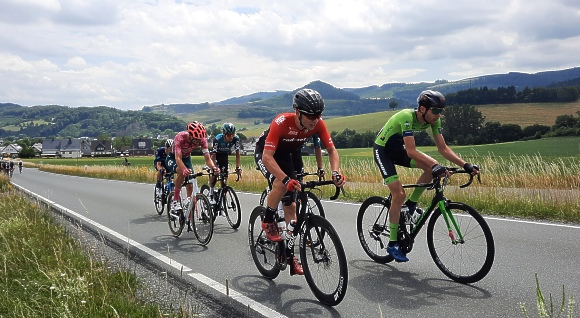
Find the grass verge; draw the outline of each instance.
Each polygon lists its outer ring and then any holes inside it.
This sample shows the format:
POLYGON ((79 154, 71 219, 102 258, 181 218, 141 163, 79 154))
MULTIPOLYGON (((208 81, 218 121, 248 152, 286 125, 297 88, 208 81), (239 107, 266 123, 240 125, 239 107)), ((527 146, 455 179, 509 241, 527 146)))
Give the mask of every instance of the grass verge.
POLYGON ((48 211, 32 203, 12 190, 8 179, 0 175, 0 250, 2 254, 0 266, 0 317, 198 317, 197 313, 191 310, 177 309, 179 310, 164 309, 139 297, 143 287, 136 275, 121 268, 113 268, 110 264, 89 253, 72 238, 63 226, 55 222, 48 211))

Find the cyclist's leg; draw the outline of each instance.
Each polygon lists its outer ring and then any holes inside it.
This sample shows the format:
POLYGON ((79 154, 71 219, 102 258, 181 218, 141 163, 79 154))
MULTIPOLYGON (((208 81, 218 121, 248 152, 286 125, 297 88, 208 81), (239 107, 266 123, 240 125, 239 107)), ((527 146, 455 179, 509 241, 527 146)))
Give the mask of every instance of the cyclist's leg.
MULTIPOLYGON (((418 168, 423 170, 423 172, 419 178, 418 177, 417 183, 427 183, 432 180, 432 176, 431 167, 422 163, 411 160, 410 165, 411 168, 418 168)), ((426 189, 427 188, 421 187, 415 187, 412 192, 405 204, 408 207, 411 214, 415 209, 420 198, 426 189)), ((427 155, 423 153, 426 156, 434 160, 434 159, 427 155)))
POLYGON ((184 178, 181 169, 178 169, 178 167, 175 159, 175 155, 171 152, 166 159, 166 166, 168 170, 168 173, 172 174, 175 173, 176 175, 174 182, 175 186, 173 201, 175 205, 176 203, 174 202, 180 202, 180 197, 181 185, 183 184, 184 178))
MULTIPOLYGON (((182 161, 186 167, 192 173, 194 173, 194 169, 193 169, 191 160, 191 156, 184 158, 182 158, 182 161)), ((189 199, 192 195, 193 189, 193 184, 189 183, 186 186, 187 196, 189 199)), ((182 173, 178 173, 182 176, 183 179, 181 180, 186 180, 185 179, 183 176, 183 171, 180 172, 182 173)), ((177 185, 182 185, 183 183, 183 181, 181 183, 177 183, 177 185)))
POLYGON ((375 144, 373 150, 373 157, 382 175, 384 182, 388 187, 392 197, 391 205, 389 211, 389 230, 390 234, 387 252, 394 257, 396 261, 409 261, 405 254, 401 251, 397 243, 401 208, 406 197, 404 189, 396 171, 395 164, 395 160, 400 166, 407 162, 410 166, 410 160, 403 149, 398 149, 389 155, 387 153, 385 147, 375 144))
MULTIPOLYGON (((266 235, 267 239, 273 242, 280 242, 282 239, 278 231, 278 227, 275 222, 275 215, 277 212, 277 206, 280 201, 281 196, 276 195, 276 197, 271 196, 272 191, 270 191, 267 198, 266 203, 266 209, 264 213, 264 217, 261 225, 262 229, 266 235)), ((254 158, 256 165, 258 169, 267 180, 269 184, 273 184, 273 180, 275 179, 274 175, 269 172, 263 163, 262 158, 263 153, 261 151, 257 151, 254 158)))

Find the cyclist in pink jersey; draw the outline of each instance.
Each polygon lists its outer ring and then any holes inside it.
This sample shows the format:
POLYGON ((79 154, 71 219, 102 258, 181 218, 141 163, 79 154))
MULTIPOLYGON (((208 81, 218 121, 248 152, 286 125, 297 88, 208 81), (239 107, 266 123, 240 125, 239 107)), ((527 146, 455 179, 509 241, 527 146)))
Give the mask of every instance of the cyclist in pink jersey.
MULTIPOLYGON (((173 146, 170 153, 167 157, 166 162, 166 166, 170 173, 177 173, 175 181, 176 186, 174 195, 171 213, 175 213, 181 209, 180 196, 181 186, 188 175, 194 171, 192 167, 191 154, 194 149, 201 147, 204 158, 207 166, 213 170, 214 175, 218 175, 220 171, 218 167, 214 165, 209 153, 206 135, 206 130, 202 123, 195 121, 188 124, 187 131, 180 132, 175 136, 173 146)), ((193 188, 192 184, 188 184, 186 187, 188 197, 192 195, 193 188)))

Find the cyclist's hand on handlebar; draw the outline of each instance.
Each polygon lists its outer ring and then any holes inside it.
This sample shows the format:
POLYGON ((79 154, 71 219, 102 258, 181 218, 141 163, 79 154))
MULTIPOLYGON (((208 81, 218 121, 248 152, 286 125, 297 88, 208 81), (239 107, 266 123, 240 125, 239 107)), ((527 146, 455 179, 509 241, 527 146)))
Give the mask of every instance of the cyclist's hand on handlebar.
POLYGON ((237 167, 235 171, 240 177, 242 174, 242 169, 239 167, 237 167))
POLYGON ((446 175, 449 173, 446 167, 444 167, 437 163, 438 164, 433 165, 432 168, 432 176, 435 177, 443 177, 441 176, 446 175))
POLYGON ((480 168, 476 165, 473 165, 469 163, 465 163, 463 167, 464 169, 465 170, 475 176, 476 174, 477 176, 480 172, 480 168))
POLYGON ((337 187, 343 187, 346 181, 345 177, 337 171, 332 171, 332 178, 334 182, 337 187))
POLYGON ((183 169, 182 175, 185 177, 187 177, 190 173, 190 172, 188 168, 184 168, 186 169, 183 169))
POLYGON ((213 175, 219 175, 221 170, 220 169, 219 167, 215 166, 214 166, 212 170, 213 170, 213 175))
POLYGON ((325 172, 322 168, 318 168, 317 173, 318 177, 323 178, 325 174, 325 172))
POLYGON ((297 180, 293 179, 292 179, 288 176, 286 176, 282 181, 288 191, 292 192, 301 190, 300 184, 297 180))

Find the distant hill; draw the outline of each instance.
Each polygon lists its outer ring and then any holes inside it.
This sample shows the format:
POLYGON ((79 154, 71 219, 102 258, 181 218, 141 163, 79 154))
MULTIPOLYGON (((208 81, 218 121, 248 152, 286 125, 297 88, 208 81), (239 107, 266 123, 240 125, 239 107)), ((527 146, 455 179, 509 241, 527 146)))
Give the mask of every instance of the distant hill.
POLYGON ((101 133, 107 133, 111 135, 143 135, 181 130, 190 118, 203 118, 204 123, 213 123, 227 119, 235 123, 237 118, 254 125, 269 121, 276 114, 283 111, 291 111, 293 93, 302 88, 313 88, 321 93, 326 103, 325 116, 334 117, 371 113, 389 110, 389 103, 394 102, 400 108, 415 107, 417 94, 424 89, 436 89, 446 94, 472 88, 486 87, 493 89, 500 87, 514 86, 518 90, 522 90, 526 87, 559 87, 580 85, 580 66, 570 69, 540 72, 531 74, 515 72, 480 76, 454 81, 440 80, 433 82, 409 83, 389 83, 358 88, 338 88, 330 84, 317 80, 291 91, 258 92, 247 95, 231 98, 215 103, 203 103, 195 104, 187 103, 144 106, 141 111, 123 111, 104 106, 76 108, 56 105, 25 107, 12 103, 0 103, 0 137, 16 136, 41 137, 53 136, 58 137, 95 136, 101 133))

